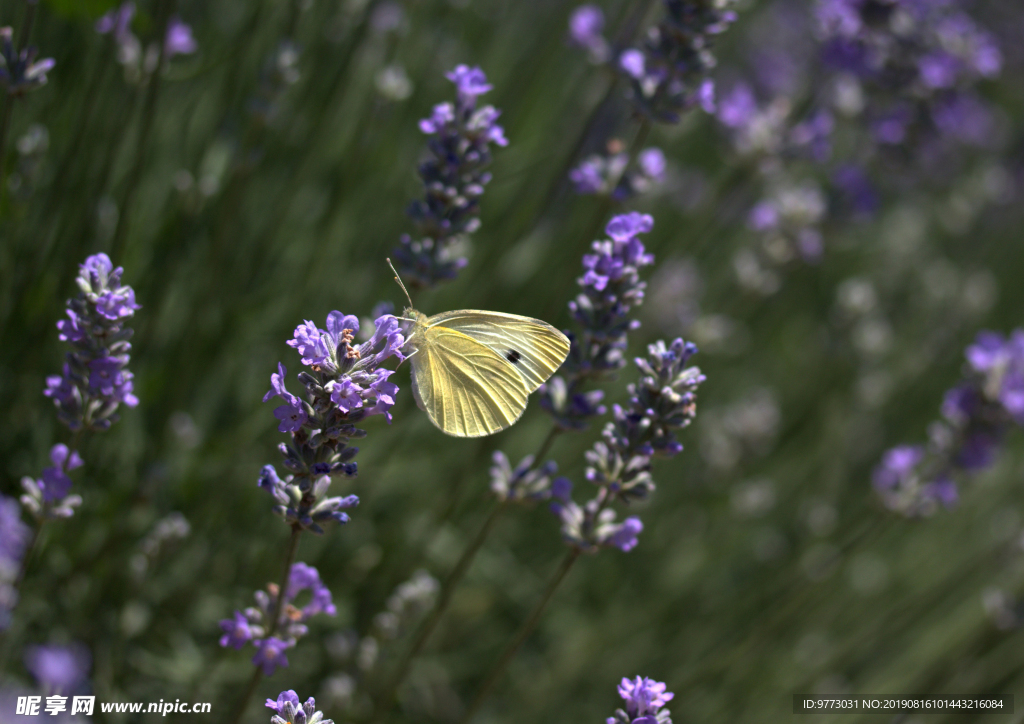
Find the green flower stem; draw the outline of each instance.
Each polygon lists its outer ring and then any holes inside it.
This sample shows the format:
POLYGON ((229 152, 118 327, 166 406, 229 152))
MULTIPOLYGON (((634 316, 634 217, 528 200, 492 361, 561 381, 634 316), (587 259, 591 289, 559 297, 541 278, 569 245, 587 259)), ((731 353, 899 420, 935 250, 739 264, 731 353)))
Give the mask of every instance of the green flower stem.
MULTIPOLYGON (((273 616, 265 635, 266 639, 273 636, 277 629, 283 608, 285 595, 291 569, 296 557, 298 544, 302 529, 298 524, 293 524, 280 584, 274 606, 273 616)), ((232 723, 237 724, 241 722, 246 709, 262 677, 262 669, 256 666, 243 695, 236 707, 232 723)))
MULTIPOLYGON (((394 706, 398 689, 404 681, 410 670, 412 661, 421 651, 447 609, 454 591, 468 570, 476 555, 500 517, 510 506, 511 500, 507 499, 493 505, 491 511, 475 537, 465 549, 449 575, 443 583, 436 603, 430 613, 417 629, 414 639, 395 668, 394 673, 377 700, 378 712, 373 720, 378 721, 384 718, 394 706)), ((554 441, 562 430, 555 424, 549 432, 534 457, 533 466, 536 467, 547 455, 554 441)))
POLYGON ((458 724, 467 724, 477 712, 525 640, 534 630, 553 595, 580 555, 581 550, 574 548, 568 552, 548 584, 541 598, 514 638, 485 679, 472 702, 458 724))

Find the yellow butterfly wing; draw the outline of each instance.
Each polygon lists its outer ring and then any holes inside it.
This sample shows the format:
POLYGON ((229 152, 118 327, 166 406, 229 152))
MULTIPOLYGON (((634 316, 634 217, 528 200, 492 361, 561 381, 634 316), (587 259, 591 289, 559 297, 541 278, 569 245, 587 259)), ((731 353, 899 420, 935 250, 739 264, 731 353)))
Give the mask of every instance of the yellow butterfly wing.
POLYGON ((510 426, 519 419, 526 407, 529 393, 520 374, 512 364, 484 344, 457 330, 438 326, 421 328, 416 343, 416 354, 411 357, 413 394, 417 404, 437 427, 447 434, 459 437, 478 437, 493 434, 510 426))
POLYGON ((529 392, 533 392, 557 371, 568 355, 571 343, 564 334, 546 322, 524 316, 480 310, 458 310, 432 316, 424 321, 428 329, 448 329, 460 332, 492 350, 513 365, 521 376, 529 392))

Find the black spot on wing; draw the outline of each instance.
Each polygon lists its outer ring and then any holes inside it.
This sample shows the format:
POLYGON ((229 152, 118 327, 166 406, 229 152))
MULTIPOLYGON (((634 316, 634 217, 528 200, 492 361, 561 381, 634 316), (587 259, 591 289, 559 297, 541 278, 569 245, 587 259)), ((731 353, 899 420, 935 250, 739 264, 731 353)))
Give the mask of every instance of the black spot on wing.
POLYGON ((506 352, 506 359, 513 364, 518 364, 522 357, 521 353, 518 351, 513 349, 506 352))

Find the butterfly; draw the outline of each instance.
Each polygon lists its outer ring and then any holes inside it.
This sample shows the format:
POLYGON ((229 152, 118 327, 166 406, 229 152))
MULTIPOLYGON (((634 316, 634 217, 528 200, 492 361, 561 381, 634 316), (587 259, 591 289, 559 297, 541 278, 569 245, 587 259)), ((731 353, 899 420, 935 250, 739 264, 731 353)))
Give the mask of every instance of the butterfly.
MULTIPOLYGON (((528 396, 555 373, 568 356, 571 344, 564 334, 546 322, 518 315, 480 310, 459 310, 428 316, 414 309, 411 303, 402 316, 413 324, 406 336, 405 348, 413 350, 407 356, 412 368, 412 389, 417 405, 426 412, 431 422, 446 434, 459 437, 481 437, 504 430, 518 420, 526 409, 528 396)), ((396 281, 405 289, 396 273, 396 281)))

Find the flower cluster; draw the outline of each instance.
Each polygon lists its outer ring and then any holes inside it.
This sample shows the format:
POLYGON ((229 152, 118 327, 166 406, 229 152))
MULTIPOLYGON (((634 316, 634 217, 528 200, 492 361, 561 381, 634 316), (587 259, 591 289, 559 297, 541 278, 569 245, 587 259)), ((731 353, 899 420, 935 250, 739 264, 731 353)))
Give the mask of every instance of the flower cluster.
POLYGON ((404 358, 400 350, 405 341, 397 319, 389 313, 376 318, 374 335, 362 344, 354 344, 360 326, 357 317, 334 311, 327 316, 326 329, 320 329, 311 320, 299 325, 288 343, 300 353, 302 363, 309 368, 297 376, 305 388, 305 399, 286 390, 287 367, 279 363, 277 373, 271 375, 271 388, 264 397, 264 402, 279 396, 284 403, 274 410, 281 432, 291 433, 291 444, 280 444, 285 467, 291 472, 281 480, 273 466, 265 466, 258 485, 271 493, 277 502, 275 511, 291 524, 322 534, 320 523, 331 520, 344 524, 349 518, 341 511, 358 503, 357 497, 325 498, 332 476, 354 477, 358 465, 352 461, 359 449, 348 444, 351 439, 364 437, 366 432, 354 426, 368 416, 383 415, 390 421, 398 387, 388 379, 394 372, 380 367, 390 357, 404 358))
POLYGON ((856 77, 869 91, 870 103, 865 109, 877 143, 893 147, 934 131, 968 142, 983 143, 991 127, 992 120, 970 88, 980 80, 998 75, 1003 62, 994 38, 951 2, 923 3, 907 0, 819 0, 817 12, 820 31, 823 37, 823 58, 830 67, 856 77))
POLYGON ((630 82, 631 96, 637 113, 658 122, 675 123, 679 121, 681 113, 699 105, 707 112, 714 112, 714 83, 707 75, 717 62, 711 52, 715 36, 723 32, 736 18, 735 13, 722 7, 723 3, 715 0, 664 0, 665 16, 659 24, 650 28, 642 49, 628 48, 618 55, 618 68, 630 82))
POLYGON ((17 601, 17 591, 15 587, 28 541, 31 535, 31 530, 21 519, 21 508, 15 500, 0 495, 0 631, 6 629, 10 622, 10 613, 17 601))
POLYGON ((625 365, 623 351, 627 345, 627 332, 639 327, 640 322, 629 317, 633 307, 642 303, 646 284, 639 277, 640 268, 653 264, 653 255, 647 253, 638 235, 653 229, 653 218, 648 215, 633 212, 611 218, 605 230, 612 239, 593 242, 592 252, 583 256, 584 275, 577 280, 583 291, 569 305, 570 311, 581 330, 576 334, 568 334, 572 347, 560 375, 553 376, 541 389, 541 406, 551 414, 562 429, 583 429, 588 418, 605 413, 600 390, 583 391, 587 381, 608 379, 625 365))
POLYGON ((570 171, 570 178, 577 193, 584 195, 609 195, 615 200, 620 202, 646 192, 664 181, 666 166, 666 160, 662 151, 655 147, 644 149, 637 155, 636 168, 629 170, 629 154, 623 150, 621 142, 616 141, 608 143, 609 151, 606 155, 594 154, 586 158, 575 168, 570 171))
POLYGON ((83 462, 77 451, 71 451, 66 445, 58 443, 52 447, 50 457, 53 466, 43 469, 41 479, 34 479, 27 476, 22 479, 22 486, 25 492, 20 499, 23 506, 39 521, 71 517, 76 507, 81 504, 82 498, 76 494, 70 494, 72 481, 68 474, 72 470, 82 466, 83 462))
POLYGON ((617 710, 614 716, 606 719, 606 724, 671 724, 669 709, 662 708, 674 697, 673 693, 666 691, 666 684, 644 677, 637 676, 635 679, 623 678, 618 688, 619 695, 626 701, 625 708, 617 710))
MULTIPOLYGON (((144 49, 140 41, 130 28, 136 9, 134 2, 128 1, 111 10, 96 21, 95 28, 97 33, 111 35, 117 50, 117 61, 124 67, 125 76, 130 82, 137 83, 142 82, 156 70, 161 48, 154 42, 144 49)), ((163 52, 166 60, 178 55, 187 55, 197 52, 198 46, 190 26, 175 16, 169 19, 165 33, 163 52)))
POLYGON ((453 279, 467 260, 457 256, 456 246, 479 227, 479 201, 491 176, 486 170, 491 160, 491 144, 508 145, 502 127, 495 123, 501 112, 489 105, 477 108, 477 98, 492 89, 481 69, 460 65, 445 76, 456 85, 456 103, 447 102, 436 105, 430 117, 420 121, 420 130, 431 138, 428 143, 430 157, 418 167, 425 189, 425 198, 413 202, 407 211, 418 229, 416 240, 406 234, 394 252, 396 267, 409 285, 429 287, 441 281, 453 279))
POLYGON ((606 425, 601 438, 586 455, 586 479, 599 487, 597 496, 581 507, 570 498, 572 484, 562 477, 552 483, 552 494, 559 502, 552 503, 552 510, 561 520, 563 538, 570 544, 588 553, 603 547, 612 546, 628 551, 635 546, 642 524, 638 518, 631 517, 620 523, 615 523, 615 512, 606 506, 616 500, 627 503, 649 497, 656 487, 650 472, 654 457, 668 458, 677 455, 683 448, 676 438, 676 432, 689 426, 696 414, 696 389, 706 379, 697 367, 687 366, 690 359, 697 351, 696 346, 677 338, 670 346, 661 341, 649 346, 647 359, 637 358, 635 363, 642 374, 638 382, 628 385, 629 407, 613 406, 614 419, 606 425))
POLYGON ((959 498, 954 476, 959 473, 971 474, 990 466, 994 461, 1007 430, 1013 425, 1024 426, 1024 330, 1017 329, 1007 338, 995 332, 982 331, 965 353, 967 361, 964 380, 947 392, 941 408, 942 418, 930 427, 928 445, 901 445, 887 451, 873 474, 874 486, 886 507, 908 516, 931 515, 941 506, 951 507, 959 498))
POLYGON ((553 461, 548 461, 539 466, 534 467, 534 456, 528 455, 513 469, 505 453, 499 450, 493 453, 490 471, 491 482, 490 486, 492 491, 499 500, 529 501, 544 500, 551 498, 551 478, 557 471, 557 464, 553 461))
POLYGON ((337 615, 330 591, 322 584, 318 570, 299 561, 292 565, 285 590, 283 605, 278 608, 279 585, 269 584, 266 591, 257 591, 254 595, 257 605, 235 613, 233 618, 222 620, 219 625, 224 633, 220 640, 220 646, 241 650, 250 640, 257 649, 252 663, 261 668, 264 674, 269 676, 279 667, 289 666, 285 651, 295 646, 298 640, 308 632, 306 621, 318 614, 337 615), (310 594, 309 602, 301 609, 292 604, 301 592, 309 590, 310 594), (273 620, 275 610, 279 610, 280 614, 276 624, 273 620))
POLYGON ((133 393, 133 375, 127 368, 133 331, 125 324, 138 308, 132 288, 121 283, 122 267, 114 268, 107 254, 101 253, 86 259, 76 280, 80 290, 79 296, 67 302, 67 319, 58 323, 59 338, 73 348, 66 355, 62 375, 47 377, 44 394, 54 401, 60 421, 73 430, 107 430, 118 418, 116 413, 120 404, 135 407, 139 401, 133 393))
POLYGON ((8 96, 18 97, 47 83, 47 74, 55 65, 55 60, 51 58, 38 59, 38 49, 30 45, 21 50, 16 49, 13 40, 13 31, 11 27, 1 27, 0 32, 0 83, 6 90, 8 96))
POLYGON ((300 705, 298 697, 294 690, 288 690, 280 693, 276 701, 267 698, 266 706, 276 712, 271 719, 271 724, 333 724, 333 720, 323 718, 323 713, 317 710, 314 698, 310 697, 305 703, 300 705))

